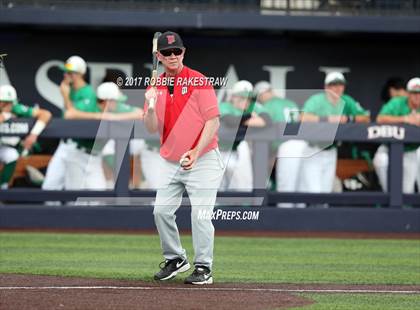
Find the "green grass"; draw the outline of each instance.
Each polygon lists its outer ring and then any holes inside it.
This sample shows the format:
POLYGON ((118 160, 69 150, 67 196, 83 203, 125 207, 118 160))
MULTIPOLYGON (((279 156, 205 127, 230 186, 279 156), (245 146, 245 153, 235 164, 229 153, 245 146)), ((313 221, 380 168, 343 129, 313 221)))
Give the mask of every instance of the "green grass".
MULTIPOLYGON (((420 284, 420 240, 373 240, 269 238, 217 237, 215 247, 214 275, 217 282, 325 283, 358 284, 420 284)), ((158 269, 158 264, 162 260, 159 240, 156 235, 73 234, 58 233, 0 233, 0 273, 24 273, 46 275, 54 275, 145 280, 151 280, 153 275, 158 269)), ((183 235, 182 240, 192 261, 192 250, 191 237, 183 235)))
POLYGON ((400 310, 420 309, 420 295, 394 295, 374 294, 376 295, 368 294, 301 294, 301 296, 314 300, 314 304, 304 307, 292 308, 290 309, 313 310, 328 310, 332 309, 337 310, 400 310))

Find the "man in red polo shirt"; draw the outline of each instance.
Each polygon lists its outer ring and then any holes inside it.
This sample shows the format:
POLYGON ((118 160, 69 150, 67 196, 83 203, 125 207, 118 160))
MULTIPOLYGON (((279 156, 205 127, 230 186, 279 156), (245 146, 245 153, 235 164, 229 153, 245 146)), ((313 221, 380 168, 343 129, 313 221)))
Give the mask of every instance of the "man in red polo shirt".
POLYGON ((160 179, 154 209, 155 222, 160 236, 164 259, 160 266, 161 270, 155 274, 155 279, 162 281, 172 279, 179 273, 190 269, 185 249, 181 245, 178 229, 175 220, 175 213, 181 204, 183 192, 187 190, 192 208, 191 215, 193 246, 195 252, 193 273, 184 280, 188 284, 213 284, 212 272, 214 229, 211 218, 224 167, 218 147, 217 131, 219 127, 219 113, 217 100, 213 87, 208 84, 204 75, 183 65, 185 50, 180 36, 176 33, 168 31, 159 36, 157 57, 164 67, 165 72, 160 76, 156 87, 149 87, 145 95, 145 125, 150 133, 159 132, 161 142, 159 167, 155 167, 160 179))

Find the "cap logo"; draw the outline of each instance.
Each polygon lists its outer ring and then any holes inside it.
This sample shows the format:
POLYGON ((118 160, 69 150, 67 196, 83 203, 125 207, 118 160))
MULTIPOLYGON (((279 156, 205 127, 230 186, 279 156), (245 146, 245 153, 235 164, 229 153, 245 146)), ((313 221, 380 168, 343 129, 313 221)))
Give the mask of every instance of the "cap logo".
POLYGON ((65 66, 66 69, 71 70, 73 69, 73 65, 70 63, 66 63, 65 66))
POLYGON ((166 36, 168 44, 173 44, 175 41, 175 36, 173 35, 168 35, 166 36))

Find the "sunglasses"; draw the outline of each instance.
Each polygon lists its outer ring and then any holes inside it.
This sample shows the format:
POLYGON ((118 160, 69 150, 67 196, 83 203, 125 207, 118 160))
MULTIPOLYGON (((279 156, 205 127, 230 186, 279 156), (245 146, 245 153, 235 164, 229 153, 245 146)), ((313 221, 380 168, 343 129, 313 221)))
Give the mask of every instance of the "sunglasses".
POLYGON ((175 48, 171 49, 167 49, 159 51, 163 56, 167 57, 172 55, 172 53, 176 56, 178 56, 182 54, 183 50, 180 48, 175 48))

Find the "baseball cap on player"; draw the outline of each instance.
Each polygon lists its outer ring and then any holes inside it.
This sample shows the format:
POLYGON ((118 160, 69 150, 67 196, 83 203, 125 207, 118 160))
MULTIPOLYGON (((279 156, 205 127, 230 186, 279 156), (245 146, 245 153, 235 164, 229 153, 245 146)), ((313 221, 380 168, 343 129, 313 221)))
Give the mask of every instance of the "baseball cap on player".
POLYGON ((16 91, 14 87, 10 85, 4 85, 0 86, 0 101, 5 102, 16 102, 17 100, 17 95, 16 91))
POLYGON ((257 83, 256 82, 254 89, 254 91, 256 95, 257 96, 261 95, 261 94, 266 92, 272 89, 271 84, 269 82, 265 81, 261 81, 257 83))
POLYGON ((231 95, 243 97, 251 97, 253 93, 253 88, 252 84, 249 81, 243 80, 236 82, 233 87, 231 93, 231 95))
POLYGON ((326 76, 324 84, 326 85, 335 84, 346 84, 346 80, 344 76, 341 72, 331 72, 326 75, 326 76))
POLYGON ((96 94, 97 94, 97 98, 101 100, 107 100, 124 101, 126 98, 126 96, 122 94, 120 90, 116 84, 112 82, 104 82, 98 86, 96 94))
POLYGON ((170 31, 166 31, 159 36, 157 44, 157 48, 159 51, 167 49, 178 48, 184 48, 183 42, 181 38, 177 33, 170 31))
POLYGON ((72 72, 79 73, 83 75, 86 73, 87 66, 85 61, 84 60, 84 59, 79 56, 72 56, 67 59, 67 60, 63 66, 60 66, 61 69, 66 72, 72 72))
POLYGON ((407 84, 407 91, 410 92, 415 93, 419 93, 420 91, 420 79, 419 77, 415 77, 415 78, 410 79, 408 83, 407 84))

